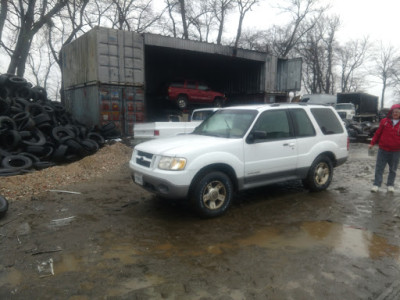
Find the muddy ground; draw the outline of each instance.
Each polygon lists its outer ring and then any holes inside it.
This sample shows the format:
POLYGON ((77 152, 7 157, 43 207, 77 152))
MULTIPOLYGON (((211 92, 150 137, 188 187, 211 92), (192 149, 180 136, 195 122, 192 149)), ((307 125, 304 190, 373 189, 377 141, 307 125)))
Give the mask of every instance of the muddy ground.
POLYGON ((346 164, 335 169, 333 182, 326 192, 310 193, 297 182, 275 185, 249 191, 236 195, 235 203, 224 216, 214 219, 198 219, 183 202, 161 200, 142 190, 132 183, 126 161, 119 169, 100 177, 57 188, 68 192, 49 191, 12 201, 6 217, 0 220, 0 299, 320 299, 400 299, 400 187, 392 196, 383 190, 375 194, 369 192, 372 183, 375 158, 367 155, 367 145, 354 143, 351 147, 350 158, 346 164))

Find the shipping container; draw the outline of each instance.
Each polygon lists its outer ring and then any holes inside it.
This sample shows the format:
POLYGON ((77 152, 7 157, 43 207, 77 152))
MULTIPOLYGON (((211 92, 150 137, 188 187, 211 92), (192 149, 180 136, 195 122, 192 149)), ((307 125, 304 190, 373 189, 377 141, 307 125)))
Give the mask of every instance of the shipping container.
POLYGON ((144 92, 142 87, 134 87, 128 86, 99 84, 97 85, 89 85, 67 90, 65 92, 66 101, 65 107, 76 119, 84 122, 87 126, 100 128, 104 125, 110 122, 114 122, 118 130, 125 136, 133 136, 133 124, 139 122, 145 122, 144 92))
POLYGON ((83 84, 87 85, 99 83, 106 84, 140 86, 144 86, 144 40, 142 35, 132 32, 117 30, 96 28, 63 47, 62 52, 62 61, 63 85, 64 89, 74 88, 83 84))
POLYGON ((279 102, 288 102, 288 92, 300 90, 302 60, 298 58, 294 59, 281 59, 265 52, 241 49, 209 43, 180 39, 147 33, 141 34, 113 29, 97 27, 62 48, 62 61, 63 89, 65 106, 80 121, 89 125, 100 126, 108 121, 115 121, 124 134, 130 135, 132 123, 147 121, 162 121, 166 116, 180 111, 166 100, 165 85, 176 79, 195 79, 205 82, 214 90, 224 93, 229 98, 225 105, 279 102), (132 94, 133 100, 129 103, 128 94, 132 94))

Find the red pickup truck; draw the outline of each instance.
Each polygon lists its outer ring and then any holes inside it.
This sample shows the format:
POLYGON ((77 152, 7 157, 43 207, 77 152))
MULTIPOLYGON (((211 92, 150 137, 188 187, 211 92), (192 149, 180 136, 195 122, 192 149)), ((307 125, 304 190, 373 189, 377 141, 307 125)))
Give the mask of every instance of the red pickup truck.
POLYGON ((222 107, 226 100, 226 96, 222 93, 215 91, 211 90, 207 85, 199 81, 193 80, 181 80, 172 82, 168 87, 168 94, 167 99, 175 103, 181 109, 185 109, 191 104, 203 104, 212 105, 216 107, 222 107))

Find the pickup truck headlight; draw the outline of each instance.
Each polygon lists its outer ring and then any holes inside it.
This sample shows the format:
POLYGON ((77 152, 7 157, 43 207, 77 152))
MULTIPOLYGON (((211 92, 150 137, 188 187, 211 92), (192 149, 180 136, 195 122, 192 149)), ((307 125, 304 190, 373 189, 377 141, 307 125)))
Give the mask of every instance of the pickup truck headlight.
POLYGON ((182 170, 184 169, 186 164, 186 160, 185 158, 169 157, 164 156, 162 157, 161 157, 158 167, 159 169, 168 170, 175 170, 177 171, 182 170))

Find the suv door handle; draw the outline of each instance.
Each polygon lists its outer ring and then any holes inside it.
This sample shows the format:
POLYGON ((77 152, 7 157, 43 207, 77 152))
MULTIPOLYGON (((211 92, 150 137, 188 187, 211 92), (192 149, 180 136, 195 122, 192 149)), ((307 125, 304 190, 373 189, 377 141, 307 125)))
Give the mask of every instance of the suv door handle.
POLYGON ((284 143, 283 146, 285 146, 294 147, 295 145, 295 143, 284 143))

